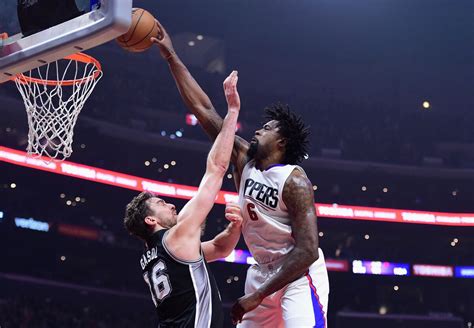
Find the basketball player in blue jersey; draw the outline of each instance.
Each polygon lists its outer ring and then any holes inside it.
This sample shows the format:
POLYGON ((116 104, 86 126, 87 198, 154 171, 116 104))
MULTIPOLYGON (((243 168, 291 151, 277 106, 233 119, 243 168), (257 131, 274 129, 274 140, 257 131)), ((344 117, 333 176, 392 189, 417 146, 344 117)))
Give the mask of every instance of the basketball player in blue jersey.
MULTIPOLYGON (((296 165, 304 158, 308 142, 309 132, 302 119, 291 112, 287 106, 276 104, 266 109, 267 122, 255 134, 250 143, 239 137, 235 137, 231 160, 234 167, 234 175, 243 217, 242 232, 247 245, 257 263, 248 269, 245 287, 245 296, 239 298, 232 308, 231 315, 234 323, 240 323, 239 327, 327 327, 327 311, 329 288, 329 282, 323 254, 319 248, 313 187, 302 168, 296 165)), ((180 93, 189 110, 195 115, 206 132, 214 141, 223 127, 223 120, 215 110, 209 98, 194 79, 174 51, 171 39, 158 21, 160 31, 159 38, 152 38, 159 48, 162 57, 167 61, 180 93)))
POLYGON ((228 256, 239 240, 242 220, 239 207, 235 204, 226 206, 226 218, 231 221, 227 228, 212 240, 201 243, 201 228, 214 203, 216 197, 221 187, 223 178, 228 168, 234 139, 237 120, 240 108, 240 101, 236 86, 238 78, 235 70, 223 83, 228 106, 228 112, 208 156, 206 170, 196 194, 183 208, 178 214, 174 205, 170 204, 148 192, 144 192, 136 197, 127 205, 124 222, 126 229, 132 234, 144 241, 147 248, 140 260, 144 280, 148 284, 158 316, 160 328, 170 327, 195 328, 222 327, 223 321, 221 299, 213 276, 208 267, 207 262, 228 256))

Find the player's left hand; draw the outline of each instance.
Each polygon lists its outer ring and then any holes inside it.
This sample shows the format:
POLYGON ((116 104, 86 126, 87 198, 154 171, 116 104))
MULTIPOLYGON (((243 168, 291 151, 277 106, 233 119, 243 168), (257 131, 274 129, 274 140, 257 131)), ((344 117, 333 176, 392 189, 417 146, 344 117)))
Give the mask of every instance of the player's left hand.
POLYGON ((238 71, 234 70, 233 70, 223 83, 224 91, 227 103, 228 103, 228 110, 234 110, 239 111, 240 109, 240 99, 239 94, 237 90, 238 75, 238 71))
POLYGON ((161 56, 166 60, 169 60, 175 53, 175 52, 172 41, 169 35, 159 21, 155 19, 155 22, 158 27, 159 30, 158 35, 155 39, 155 37, 150 38, 151 42, 155 43, 158 47, 159 47, 161 56))
POLYGON ((234 325, 241 322, 244 314, 256 308, 262 302, 263 298, 259 293, 252 293, 239 298, 234 304, 231 310, 231 317, 234 325))
POLYGON ((226 204, 225 213, 225 215, 226 219, 233 223, 235 227, 241 227, 243 220, 240 208, 238 204, 230 202, 226 204))

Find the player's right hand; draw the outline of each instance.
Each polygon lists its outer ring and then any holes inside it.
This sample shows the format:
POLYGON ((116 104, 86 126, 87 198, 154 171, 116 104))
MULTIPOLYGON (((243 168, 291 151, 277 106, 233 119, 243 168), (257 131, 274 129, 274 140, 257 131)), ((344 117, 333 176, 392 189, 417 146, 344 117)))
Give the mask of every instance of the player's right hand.
POLYGON ((8 34, 4 32, 5 33, 0 33, 0 39, 4 39, 8 38, 8 34))
POLYGON ((243 317, 245 313, 249 312, 256 308, 260 305, 264 298, 258 290, 252 293, 247 294, 239 298, 233 305, 231 309, 231 317, 233 324, 237 324, 241 322, 243 317))
POLYGON ((236 203, 228 203, 226 204, 225 215, 226 219, 233 223, 235 226, 239 227, 242 225, 243 219, 240 208, 236 203))
POLYGON ((223 83, 224 91, 225 95, 228 105, 228 110, 235 110, 239 111, 240 109, 240 99, 239 94, 237 90, 238 75, 238 71, 234 70, 233 70, 229 76, 227 77, 223 83))
POLYGON ((169 60, 175 53, 171 39, 165 29, 158 20, 154 19, 159 29, 158 36, 157 38, 153 37, 149 39, 159 47, 161 56, 166 60, 169 60))

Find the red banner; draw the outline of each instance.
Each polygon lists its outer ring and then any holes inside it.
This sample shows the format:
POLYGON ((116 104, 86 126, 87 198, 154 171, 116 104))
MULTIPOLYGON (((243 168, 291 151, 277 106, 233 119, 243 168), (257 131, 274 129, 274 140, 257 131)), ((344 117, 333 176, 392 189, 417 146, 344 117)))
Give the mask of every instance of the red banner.
POLYGON ((425 211, 406 210, 383 208, 378 208, 340 205, 336 204, 316 204, 316 208, 318 217, 330 217, 346 219, 376 221, 407 223, 429 224, 436 225, 461 226, 474 226, 474 214, 460 213, 429 212, 425 211))
MULTIPOLYGON (((185 199, 191 199, 197 191, 197 187, 155 181, 121 173, 65 161, 61 162, 47 162, 48 158, 31 158, 24 152, 0 146, 0 160, 12 164, 78 178, 119 187, 140 191, 147 190, 162 196, 185 199)), ((352 206, 333 204, 316 204, 317 217, 359 220, 425 224, 455 226, 474 226, 474 213, 447 213, 380 208, 352 206)), ((216 199, 216 203, 221 204, 228 202, 237 202, 238 194, 234 192, 220 191, 216 199)))
POLYGON ((57 231, 61 234, 75 237, 94 240, 98 240, 99 238, 100 233, 98 230, 86 227, 82 227, 74 225, 60 223, 57 227, 57 231))
POLYGON ((339 260, 327 258, 325 259, 326 265, 326 267, 328 271, 334 271, 345 272, 349 271, 349 264, 347 260, 339 260))
POLYGON ((454 270, 452 266, 431 265, 421 264, 414 264, 413 267, 413 275, 418 276, 441 277, 453 277, 454 275, 454 270))

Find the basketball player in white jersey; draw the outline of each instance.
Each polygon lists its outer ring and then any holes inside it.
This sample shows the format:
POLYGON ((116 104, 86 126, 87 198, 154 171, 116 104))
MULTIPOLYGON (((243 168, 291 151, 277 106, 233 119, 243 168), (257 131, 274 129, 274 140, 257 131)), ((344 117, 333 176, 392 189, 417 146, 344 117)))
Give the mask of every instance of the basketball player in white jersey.
MULTIPOLYGON (((236 135, 231 160, 234 166, 234 175, 243 217, 242 232, 247 245, 258 264, 249 267, 245 287, 245 296, 239 298, 232 308, 231 315, 234 323, 240 322, 239 327, 312 327, 323 328, 327 327, 327 311, 329 284, 323 253, 318 247, 318 235, 312 185, 302 168, 296 165, 305 157, 309 133, 302 120, 289 110, 287 106, 276 104, 266 109, 268 121, 255 134, 250 143, 236 135)), ((183 99, 189 109, 197 118, 208 135, 214 140, 221 129, 223 120, 215 110, 209 98, 194 79, 175 52, 170 38, 163 27, 157 22, 161 31, 158 39, 152 38, 159 48, 162 56, 168 63, 172 74, 183 99)))

